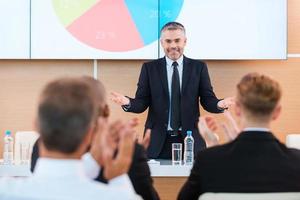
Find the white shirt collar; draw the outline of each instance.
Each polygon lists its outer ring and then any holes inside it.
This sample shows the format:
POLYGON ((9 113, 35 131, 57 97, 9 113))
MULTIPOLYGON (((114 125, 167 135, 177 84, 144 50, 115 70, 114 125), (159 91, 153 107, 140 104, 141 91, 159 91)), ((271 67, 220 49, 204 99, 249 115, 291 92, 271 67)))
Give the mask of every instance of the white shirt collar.
POLYGON ((36 167, 34 171, 34 176, 39 177, 49 177, 53 178, 64 177, 74 177, 78 176, 82 177, 86 177, 84 173, 83 164, 81 160, 73 159, 55 159, 40 157, 37 161, 36 167))
POLYGON ((244 131, 260 131, 267 132, 271 132, 271 130, 267 128, 257 127, 247 127, 242 130, 244 131))
MULTIPOLYGON (((172 60, 166 56, 165 55, 166 61, 168 66, 172 66, 173 62, 176 62, 172 60)), ((181 55, 176 61, 178 64, 178 66, 181 66, 183 62, 183 55, 181 55)))

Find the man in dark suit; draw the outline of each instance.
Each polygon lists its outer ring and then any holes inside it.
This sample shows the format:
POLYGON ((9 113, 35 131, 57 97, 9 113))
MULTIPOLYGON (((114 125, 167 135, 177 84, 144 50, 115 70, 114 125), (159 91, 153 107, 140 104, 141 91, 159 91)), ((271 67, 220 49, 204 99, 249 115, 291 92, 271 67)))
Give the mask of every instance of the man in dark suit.
POLYGON ((224 145, 212 147, 198 153, 190 175, 187 181, 182 188, 177 199, 198 199, 201 194, 207 192, 239 192, 243 193, 256 192, 300 192, 300 151, 295 149, 290 149, 275 138, 270 129, 271 121, 276 119, 279 115, 281 108, 280 104, 281 92, 280 86, 277 82, 266 76, 255 73, 245 75, 237 86, 237 92, 235 112, 239 118, 242 132, 231 142, 224 145))
MULTIPOLYGON (((144 147, 140 144, 136 143, 135 146, 131 164, 128 173, 128 175, 137 194, 141 195, 143 199, 148 200, 158 200, 159 198, 158 194, 153 186, 153 181, 151 177, 150 170, 147 161, 146 153, 144 147)), ((103 117, 108 118, 109 112, 106 102, 105 91, 104 87, 101 82, 94 79, 90 77, 83 77, 82 79, 90 86, 99 104, 98 110, 102 110, 103 117)), ((38 140, 34 145, 32 153, 31 166, 31 170, 33 173, 38 157, 39 159, 39 155, 38 140)), ((97 181, 107 183, 107 180, 104 175, 102 170, 97 173, 98 175, 97 177, 93 177, 97 181)))
POLYGON ((166 57, 143 64, 139 79, 135 98, 126 97, 121 94, 114 92, 112 94, 112 100, 123 107, 123 109, 128 112, 140 113, 149 108, 148 116, 145 125, 145 129, 151 129, 151 138, 149 147, 147 151, 149 158, 154 158, 171 159, 171 143, 183 143, 184 138, 187 130, 192 130, 195 143, 195 152, 205 148, 205 143, 198 132, 197 125, 199 114, 199 96, 200 102, 204 109, 210 112, 219 113, 231 104, 231 98, 220 100, 216 98, 212 88, 206 64, 203 62, 191 59, 183 56, 183 52, 186 42, 185 28, 182 24, 175 22, 169 22, 161 29, 161 44, 164 49, 166 57))

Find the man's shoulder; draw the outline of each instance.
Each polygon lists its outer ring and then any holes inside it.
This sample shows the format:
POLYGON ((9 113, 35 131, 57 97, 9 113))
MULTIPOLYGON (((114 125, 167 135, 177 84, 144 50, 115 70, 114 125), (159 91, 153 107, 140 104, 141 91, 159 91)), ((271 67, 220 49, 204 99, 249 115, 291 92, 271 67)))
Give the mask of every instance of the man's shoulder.
POLYGON ((64 182, 61 182, 62 185, 52 183, 50 179, 49 182, 43 180, 41 181, 33 177, 21 179, 9 178, 0 178, 0 199, 12 199, 16 198, 41 199, 41 197, 46 194, 48 195, 48 199, 54 199, 59 197, 63 195, 70 195, 71 193, 75 196, 74 199, 94 199, 95 196, 99 197, 99 195, 106 199, 119 199, 121 195, 123 199, 132 199, 135 195, 130 193, 124 189, 121 189, 117 187, 113 187, 102 183, 91 180, 87 180, 83 179, 79 182, 74 181, 72 185, 65 184, 68 186, 63 185, 64 182), (58 192, 53 192, 58 190, 58 188, 63 189, 58 192), (40 183, 50 183, 45 185, 40 183), (72 188, 76 191, 71 191, 72 188))
POLYGON ((157 59, 144 62, 144 65, 147 66, 154 66, 159 65, 165 63, 165 57, 157 59))
POLYGON ((1 187, 0 194, 1 194, 12 191, 13 190, 19 186, 22 186, 24 181, 23 179, 17 179, 9 177, 1 177, 0 180, 0 189, 1 187))
MULTIPOLYGON (((299 164, 300 162, 300 151, 299 149, 286 147, 287 149, 287 153, 288 151, 290 158, 291 156, 291 160, 294 160, 296 163, 296 160, 299 164)), ((285 146, 284 143, 283 145, 285 146)))
MULTIPOLYGON (((205 67, 206 65, 206 63, 204 61, 200 60, 193 59, 188 57, 184 56, 183 61, 185 65, 187 65, 197 67, 205 67)), ((161 58, 149 61, 143 63, 143 66, 147 68, 152 68, 157 66, 166 65, 166 62, 165 57, 163 57, 161 58)))
POLYGON ((233 146, 234 141, 224 144, 220 145, 218 145, 211 147, 205 149, 201 151, 197 154, 197 157, 207 158, 205 157, 211 158, 212 155, 216 156, 226 154, 226 151, 231 148, 232 144, 233 146))
POLYGON ((184 56, 184 62, 190 64, 198 66, 206 66, 206 63, 204 61, 200 60, 194 59, 184 56))
POLYGON ((18 179, 10 177, 4 177, 0 179, 0 199, 12 199, 22 196, 25 200, 25 197, 30 196, 32 196, 32 194, 35 189, 35 185, 32 180, 31 177, 23 178, 18 178, 18 179))
MULTIPOLYGON (((117 186, 108 185, 103 183, 92 180, 88 180, 84 185, 82 188, 81 186, 82 192, 78 191, 79 193, 86 194, 86 199, 94 199, 94 197, 97 197, 102 196, 102 198, 107 199, 117 199, 121 197, 123 198, 121 199, 129 199, 135 196, 135 194, 133 193, 128 192, 126 189, 121 188, 117 186)), ((81 199, 83 198, 78 198, 81 199)))

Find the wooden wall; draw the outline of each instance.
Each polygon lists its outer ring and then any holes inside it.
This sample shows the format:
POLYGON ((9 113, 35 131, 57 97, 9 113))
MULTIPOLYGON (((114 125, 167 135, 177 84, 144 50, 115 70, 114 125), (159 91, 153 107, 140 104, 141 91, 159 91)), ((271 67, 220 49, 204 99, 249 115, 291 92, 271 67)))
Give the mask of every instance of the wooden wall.
MULTIPOLYGON (((300 113, 300 1, 296 0, 288 0, 288 54, 291 56, 286 60, 226 61, 222 60, 216 61, 207 61, 212 82, 216 93, 218 97, 225 97, 235 95, 235 85, 244 74, 256 71, 270 75, 276 78, 281 84, 284 92, 282 100, 283 110, 281 117, 273 125, 274 132, 281 141, 285 141, 285 136, 290 133, 300 133, 300 127, 299 123, 300 113)), ((2 148, 3 142, 2 138, 4 131, 8 129, 14 132, 20 130, 32 130, 38 96, 41 89, 47 82, 57 77, 68 76, 93 75, 93 61, 89 60, 0 60, 0 159, 2 156, 2 148)), ((124 60, 120 61, 108 60, 98 60, 98 76, 104 83, 108 92, 113 91, 117 91, 130 96, 134 95, 141 65, 145 61, 137 60, 124 60)), ((140 124, 138 128, 138 133, 142 132, 146 114, 137 115, 125 113, 117 106, 110 102, 112 114, 112 119, 120 118, 124 119, 128 119, 135 116, 140 119, 140 124)), ((223 120, 222 115, 217 115, 218 120, 223 120)))

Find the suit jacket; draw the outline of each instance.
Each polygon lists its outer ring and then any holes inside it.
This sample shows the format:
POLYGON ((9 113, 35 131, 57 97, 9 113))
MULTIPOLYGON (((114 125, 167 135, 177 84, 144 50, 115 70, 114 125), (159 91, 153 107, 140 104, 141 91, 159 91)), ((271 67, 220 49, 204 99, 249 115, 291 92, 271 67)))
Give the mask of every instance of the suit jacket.
MULTIPOLYGON (((128 175, 137 194, 141 195, 143 199, 148 200, 158 200, 159 198, 158 194, 154 188, 153 185, 153 181, 151 177, 149 166, 148 167, 146 155, 144 148, 140 145, 136 143, 133 156, 132 163, 129 170, 128 175)), ((34 145, 32 153, 31 166, 31 170, 33 173, 38 158, 39 156, 39 152, 37 142, 34 145)), ((101 171, 98 176, 95 180, 100 182, 107 183, 107 181, 103 178, 102 171, 101 171)))
POLYGON ((242 132, 234 141, 227 144, 206 149, 198 154, 190 175, 187 181, 182 188, 177 199, 197 199, 202 193, 209 192, 239 192, 243 193, 254 192, 300 192, 300 151, 295 149, 290 149, 280 142, 270 132, 254 131, 242 132))
MULTIPOLYGON (((149 158, 157 158, 162 150, 166 137, 166 133, 168 124, 169 110, 169 105, 170 103, 167 79, 166 62, 166 58, 161 58, 144 64, 143 63, 138 83, 138 87, 136 93, 135 98, 130 98, 130 107, 124 110, 129 112, 140 113, 149 108, 147 119, 144 127, 152 129, 150 144, 147 152, 149 158)), ((199 134, 197 126, 199 115, 199 96, 200 98, 200 102, 204 109, 210 112, 216 113, 223 112, 217 108, 217 102, 220 100, 216 98, 210 80, 207 67, 205 63, 200 61, 184 57, 183 62, 183 69, 181 93, 181 109, 182 131, 185 135, 187 130, 192 130, 195 143, 195 152, 205 148, 205 143, 199 134)))

